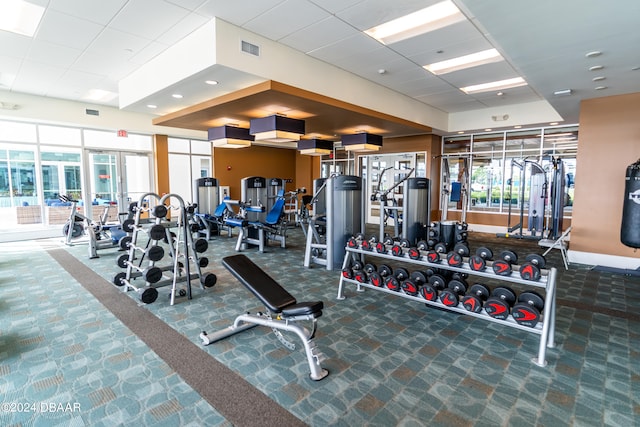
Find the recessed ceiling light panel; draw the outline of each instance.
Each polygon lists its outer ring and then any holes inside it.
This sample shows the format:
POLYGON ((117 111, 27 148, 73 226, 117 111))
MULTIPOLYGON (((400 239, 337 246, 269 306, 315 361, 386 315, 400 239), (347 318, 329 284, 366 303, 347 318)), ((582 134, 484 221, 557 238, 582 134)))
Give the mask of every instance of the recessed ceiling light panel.
POLYGON ((30 37, 34 36, 37 29, 44 14, 45 8, 22 0, 2 0, 0 3, 0 30, 3 30, 30 37))
POLYGON ((514 78, 498 81, 468 86, 459 89, 467 94, 478 93, 496 90, 501 90, 523 86, 527 85, 527 82, 521 77, 514 78))
POLYGON ((477 66, 501 61, 504 59, 495 48, 482 51, 439 62, 423 66, 426 69, 436 75, 440 75, 477 66))

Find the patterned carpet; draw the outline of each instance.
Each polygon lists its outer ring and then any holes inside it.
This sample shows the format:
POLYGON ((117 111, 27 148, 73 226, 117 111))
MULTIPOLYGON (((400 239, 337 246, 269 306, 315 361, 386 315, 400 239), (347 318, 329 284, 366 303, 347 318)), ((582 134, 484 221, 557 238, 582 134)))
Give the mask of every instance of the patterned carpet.
MULTIPOLYGON (((286 250, 273 243, 261 254, 253 246, 243 252, 300 300, 324 300, 325 306, 315 341, 325 357, 323 365, 331 374, 320 382, 311 381, 302 346, 291 352, 280 344, 268 328, 258 327, 202 348, 198 336, 202 330, 212 332, 230 325, 238 314, 263 310, 258 301, 219 264, 223 256, 234 254, 235 238, 215 237, 204 254, 211 262, 204 270, 216 273, 219 282, 209 290, 194 286, 193 299, 179 298, 174 306, 169 304, 169 287, 160 288, 158 300, 149 305, 137 304, 134 309, 150 312, 186 338, 306 424, 313 426, 426 426, 540 426, 628 426, 640 424, 639 325, 640 279, 594 271, 587 265, 573 265, 565 272, 559 251, 551 251, 547 263, 558 268, 556 347, 546 350, 547 367, 539 367, 531 361, 537 355, 539 336, 480 319, 428 307, 424 304, 375 291, 357 292, 352 284, 345 287, 346 300, 336 300, 339 273, 317 265, 304 269, 304 237, 300 229, 290 229, 286 250)), ((99 251, 100 258, 88 260, 86 244, 65 247, 57 240, 0 244, 0 393, 4 396, 0 424, 4 426, 233 425, 204 399, 184 379, 53 260, 47 250, 61 247, 104 279, 103 284, 123 299, 139 300, 135 292, 123 293, 110 282, 121 269, 115 263, 121 253, 114 249, 99 251)), ((505 248, 514 249, 521 257, 530 252, 541 252, 535 242, 500 238, 471 232, 470 242, 472 250, 483 243, 496 253, 505 248)), ((492 287, 501 282, 489 280, 484 283, 492 287)), ((229 402, 244 396, 228 395, 229 402)))

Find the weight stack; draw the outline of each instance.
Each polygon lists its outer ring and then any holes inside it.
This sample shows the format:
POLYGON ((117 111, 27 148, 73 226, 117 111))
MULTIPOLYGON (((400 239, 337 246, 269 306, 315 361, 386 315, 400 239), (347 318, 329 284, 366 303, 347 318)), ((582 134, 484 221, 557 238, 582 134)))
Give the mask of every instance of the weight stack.
POLYGON ((622 243, 627 246, 634 248, 640 248, 640 160, 628 166, 626 170, 625 187, 625 196, 623 205, 622 218, 620 237, 622 243))

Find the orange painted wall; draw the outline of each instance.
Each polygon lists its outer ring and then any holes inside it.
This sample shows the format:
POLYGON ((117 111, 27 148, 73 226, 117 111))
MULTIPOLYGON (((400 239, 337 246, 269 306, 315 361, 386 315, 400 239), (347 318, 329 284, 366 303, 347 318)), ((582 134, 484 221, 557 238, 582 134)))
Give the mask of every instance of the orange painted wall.
POLYGON ((214 148, 214 169, 220 186, 230 186, 230 198, 235 199, 241 199, 240 179, 250 176, 258 176, 266 178, 279 178, 293 180, 286 185, 285 191, 292 191, 298 185, 295 181, 297 176, 296 171, 296 162, 297 150, 283 149, 259 146, 254 145, 248 148, 234 149, 214 148))
POLYGON ((163 195, 169 193, 169 174, 167 173, 168 169, 168 139, 167 135, 154 135, 153 140, 154 145, 155 181, 155 190, 152 190, 160 195, 163 195))
POLYGON ((571 249, 577 251, 640 258, 640 253, 620 243, 620 234, 626 170, 627 166, 640 158, 640 93, 586 100, 581 103, 579 142, 575 183, 575 195, 571 236, 571 249))

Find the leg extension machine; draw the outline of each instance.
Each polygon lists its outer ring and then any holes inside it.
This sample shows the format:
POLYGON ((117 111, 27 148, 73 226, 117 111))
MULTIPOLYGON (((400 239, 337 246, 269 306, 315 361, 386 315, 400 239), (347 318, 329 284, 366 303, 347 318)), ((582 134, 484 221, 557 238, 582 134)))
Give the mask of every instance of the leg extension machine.
POLYGON ((280 341, 291 350, 295 349, 295 345, 286 340, 279 330, 293 332, 300 338, 304 346, 310 370, 310 378, 317 381, 327 377, 328 371, 320 367, 321 356, 313 341, 315 335, 317 319, 322 315, 323 301, 297 303, 295 298, 264 271, 243 254, 223 257, 223 265, 249 290, 266 306, 267 313, 247 314, 239 315, 235 320, 233 325, 212 334, 203 332, 199 335, 205 346, 259 325, 271 327, 280 341), (301 321, 312 321, 311 332, 300 324, 301 321))

